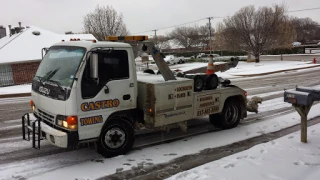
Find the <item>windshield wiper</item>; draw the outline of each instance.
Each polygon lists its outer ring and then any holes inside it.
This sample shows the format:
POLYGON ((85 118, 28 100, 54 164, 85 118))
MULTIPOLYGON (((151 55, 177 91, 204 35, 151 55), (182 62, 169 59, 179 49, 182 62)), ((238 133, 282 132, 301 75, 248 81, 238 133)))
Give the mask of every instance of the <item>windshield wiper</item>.
POLYGON ((34 77, 38 78, 40 84, 43 86, 42 77, 40 76, 36 76, 34 77))
POLYGON ((54 70, 52 70, 48 72, 41 78, 41 82, 44 82, 49 80, 55 75, 53 74, 57 74, 56 73, 60 68, 61 67, 57 68, 54 70))
POLYGON ((49 79, 50 80, 46 80, 47 82, 51 82, 57 85, 61 90, 61 91, 65 91, 61 85, 61 83, 57 81, 49 79))

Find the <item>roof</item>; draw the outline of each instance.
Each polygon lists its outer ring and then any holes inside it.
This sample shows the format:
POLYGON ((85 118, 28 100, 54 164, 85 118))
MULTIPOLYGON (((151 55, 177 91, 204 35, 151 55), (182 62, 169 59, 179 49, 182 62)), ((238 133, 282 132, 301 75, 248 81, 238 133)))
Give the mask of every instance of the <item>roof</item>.
POLYGON ((61 42, 62 39, 68 40, 71 38, 78 38, 87 40, 91 39, 95 39, 93 35, 89 34, 73 34, 71 35, 59 34, 42 29, 37 27, 32 26, 25 29, 21 32, 10 37, 5 37, 0 39, 0 64, 19 62, 38 60, 42 59, 41 54, 42 47, 49 47, 58 42, 61 42), (35 35, 32 33, 36 31, 40 32, 40 35, 35 35))

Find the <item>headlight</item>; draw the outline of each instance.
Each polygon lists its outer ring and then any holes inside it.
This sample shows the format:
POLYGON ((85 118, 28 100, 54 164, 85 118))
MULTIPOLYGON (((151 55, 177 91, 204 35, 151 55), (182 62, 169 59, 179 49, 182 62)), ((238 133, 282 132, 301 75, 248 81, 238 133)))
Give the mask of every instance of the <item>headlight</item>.
POLYGON ((58 115, 56 118, 56 124, 59 126, 72 130, 77 130, 78 119, 77 116, 68 116, 58 115))

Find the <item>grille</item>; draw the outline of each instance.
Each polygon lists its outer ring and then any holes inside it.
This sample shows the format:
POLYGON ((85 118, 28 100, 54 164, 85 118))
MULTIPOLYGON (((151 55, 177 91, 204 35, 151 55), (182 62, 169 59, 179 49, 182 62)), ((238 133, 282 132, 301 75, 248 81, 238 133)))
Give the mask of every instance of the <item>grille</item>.
POLYGON ((50 123, 54 123, 54 116, 49 114, 50 113, 47 113, 39 109, 38 110, 39 114, 38 112, 38 117, 42 120, 50 123))

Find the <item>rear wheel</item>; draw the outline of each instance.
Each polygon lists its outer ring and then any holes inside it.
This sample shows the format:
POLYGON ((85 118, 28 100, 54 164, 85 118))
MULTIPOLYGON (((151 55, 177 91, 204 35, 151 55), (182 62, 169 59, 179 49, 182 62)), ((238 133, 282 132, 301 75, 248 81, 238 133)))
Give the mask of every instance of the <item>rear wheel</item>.
POLYGON ((129 121, 120 118, 116 118, 109 121, 103 128, 97 143, 97 152, 103 156, 107 158, 112 157, 119 155, 125 154, 131 150, 133 146, 135 138, 134 135, 134 129, 132 125, 129 121))
POLYGON ((231 101, 227 101, 223 109, 223 111, 219 114, 214 114, 209 116, 210 122, 215 126, 219 128, 226 129, 230 129, 235 127, 239 124, 240 120, 240 113, 241 111, 240 106, 238 102, 234 100, 229 100, 231 101))
POLYGON ((194 91, 197 92, 202 91, 204 87, 204 79, 200 76, 195 76, 193 77, 194 81, 194 91))
POLYGON ((218 76, 215 74, 210 74, 208 78, 206 80, 206 86, 208 90, 216 89, 218 87, 219 81, 218 76))

